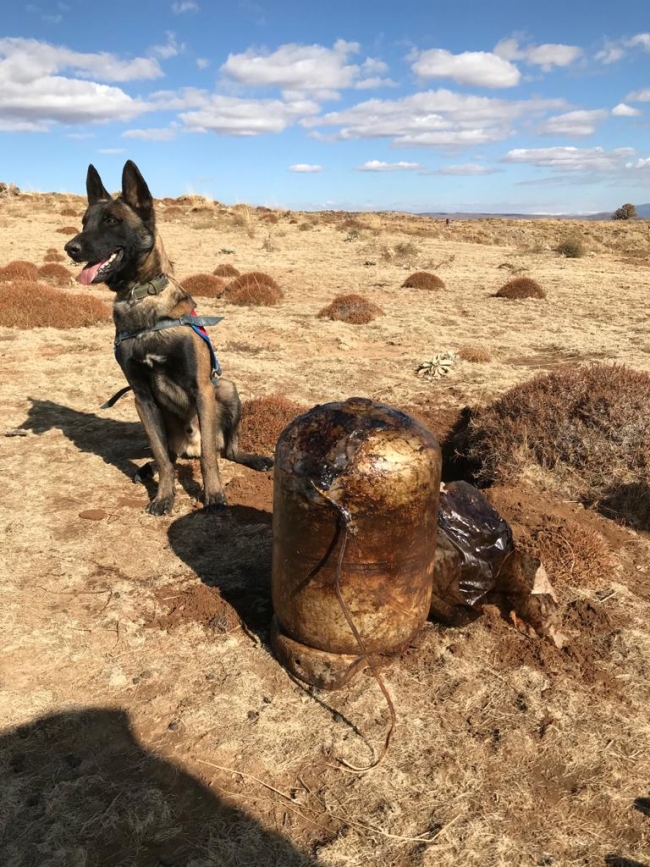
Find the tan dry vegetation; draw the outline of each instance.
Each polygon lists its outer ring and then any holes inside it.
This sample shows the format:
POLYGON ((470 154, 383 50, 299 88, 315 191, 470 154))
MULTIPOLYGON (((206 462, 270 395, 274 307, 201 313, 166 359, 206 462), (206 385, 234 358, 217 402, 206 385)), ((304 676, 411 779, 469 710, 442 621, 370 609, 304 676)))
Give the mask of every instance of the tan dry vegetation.
POLYGON ((12 283, 0 283, 0 325, 4 327, 23 329, 41 328, 70 329, 97 325, 108 322, 111 317, 110 308, 97 298, 70 294, 38 283, 25 281, 16 281, 12 283))
POLYGON ((224 293, 226 285, 225 280, 217 276, 210 274, 196 274, 185 278, 181 284, 185 290, 194 296, 198 297, 221 298, 224 293))
POLYGON ((62 287, 68 286, 72 280, 72 275, 69 270, 59 263, 52 262, 38 267, 38 279, 55 286, 62 287))
POLYGON ((495 297, 511 300, 532 299, 542 299, 546 298, 546 293, 536 280, 526 277, 517 277, 505 283, 497 292, 495 297))
MULTIPOLYGON (((0 683, 1 812, 12 824, 0 841, 2 863, 133 864, 146 857, 159 863, 322 867, 471 867, 597 865, 648 861, 650 828, 635 799, 647 798, 650 773, 650 606, 647 537, 569 501, 563 493, 539 494, 545 475, 530 473, 496 503, 505 516, 546 551, 549 574, 561 595, 569 644, 563 652, 519 633, 492 608, 465 626, 446 627, 430 622, 406 652, 381 671, 397 708, 398 724, 389 754, 377 770, 359 777, 340 770, 336 758, 365 763, 383 741, 388 715, 375 683, 364 674, 335 694, 306 691, 290 680, 268 651, 272 478, 223 461, 220 468, 232 508, 215 517, 194 509, 199 468, 192 462, 181 463, 175 514, 155 520, 142 512, 148 495, 129 478, 150 456, 130 395, 106 412, 97 407, 125 383, 112 355, 113 326, 109 323, 91 329, 28 331, 0 328, 3 427, 27 431, 28 437, 0 437, 3 673, 0 683)), ((650 269, 619 261, 650 255, 647 224, 495 220, 440 222, 404 215, 382 214, 382 243, 392 248, 410 236, 417 240, 419 268, 445 261, 444 278, 455 291, 430 294, 403 288, 405 261, 394 259, 369 266, 361 244, 341 243, 340 221, 367 216, 319 214, 318 236, 290 228, 271 272, 286 293, 279 308, 228 307, 225 320, 211 333, 226 374, 236 380, 244 401, 276 396, 302 407, 358 394, 421 412, 442 435, 464 405, 483 407, 538 373, 601 359, 650 373, 650 353, 645 308, 650 286, 650 269), (315 316, 337 293, 369 290, 387 314, 360 330, 315 316), (554 304, 503 304, 491 297, 503 282, 503 261, 533 270, 554 304), (424 382, 412 373, 421 359, 460 345, 490 347, 491 364, 456 364, 445 379, 424 382), (553 251, 569 230, 579 232, 593 255, 571 261, 553 251)), ((212 270, 218 249, 234 249, 242 271, 267 268, 268 254, 217 208, 213 227, 195 233, 189 212, 161 228, 179 278, 212 270)), ((15 197, 0 204, 3 234, 12 256, 40 262, 57 236, 40 215, 83 204, 69 197, 15 197)), ((111 298, 102 286, 71 288, 73 298, 111 298)), ((222 299, 201 299, 199 313, 224 312, 222 299)), ((317 218, 306 213, 281 218, 288 224, 317 218)))
POLYGON ((338 295, 327 305, 319 311, 318 317, 357 325, 368 324, 378 317, 384 315, 384 311, 380 307, 359 294, 353 293, 338 295))
POLYGON ((256 271, 243 273, 226 285, 223 295, 224 300, 238 306, 262 306, 266 307, 275 306, 283 299, 284 293, 273 278, 263 272, 256 271))
POLYGON ((445 284, 443 280, 435 274, 424 271, 415 272, 405 279, 402 285, 403 288, 408 288, 428 290, 433 290, 445 288, 445 284))
POLYGON ((0 268, 0 283, 4 282, 23 281, 34 281, 38 280, 39 272, 39 268, 31 262, 22 260, 13 260, 6 265, 0 268))
POLYGON ((214 269, 213 274, 216 276, 227 278, 236 277, 240 276, 240 271, 234 266, 229 263, 221 263, 214 269))

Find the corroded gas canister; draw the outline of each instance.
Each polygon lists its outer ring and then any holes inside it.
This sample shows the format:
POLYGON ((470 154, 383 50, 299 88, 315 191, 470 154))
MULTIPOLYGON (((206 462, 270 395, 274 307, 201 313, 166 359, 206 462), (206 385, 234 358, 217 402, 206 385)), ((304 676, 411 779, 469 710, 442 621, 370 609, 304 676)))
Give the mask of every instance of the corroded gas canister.
POLYGON ((274 487, 272 595, 275 615, 272 641, 277 657, 296 677, 323 688, 337 688, 365 663, 365 654, 389 653, 401 650, 423 626, 429 612, 436 541, 441 462, 440 448, 431 432, 403 412, 364 398, 320 405, 295 420, 283 431, 276 448, 274 487), (348 619, 352 621, 362 640, 361 645, 348 619))

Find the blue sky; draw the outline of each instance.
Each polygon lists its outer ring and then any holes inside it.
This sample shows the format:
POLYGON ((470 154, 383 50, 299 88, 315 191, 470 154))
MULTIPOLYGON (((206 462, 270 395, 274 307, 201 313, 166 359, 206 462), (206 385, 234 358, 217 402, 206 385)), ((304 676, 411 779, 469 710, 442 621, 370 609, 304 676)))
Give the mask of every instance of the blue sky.
POLYGON ((0 178, 30 190, 83 192, 87 163, 95 163, 109 189, 117 189, 124 159, 135 159, 157 197, 196 191, 224 202, 300 208, 508 211, 556 213, 610 210, 625 202, 650 202, 650 13, 646 0, 612 1, 552 0, 534 4, 504 0, 454 2, 338 0, 325 2, 261 0, 172 0, 91 2, 87 0, 36 0, 4 9, 0 34, 0 178))

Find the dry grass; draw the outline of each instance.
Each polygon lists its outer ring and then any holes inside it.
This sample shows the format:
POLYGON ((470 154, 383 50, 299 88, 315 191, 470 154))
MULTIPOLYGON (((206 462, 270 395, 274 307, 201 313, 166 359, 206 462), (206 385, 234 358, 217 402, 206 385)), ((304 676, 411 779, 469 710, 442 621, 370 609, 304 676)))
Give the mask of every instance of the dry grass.
POLYGON ((577 238, 567 238, 561 242, 555 247, 555 251, 567 258, 582 258, 586 253, 585 247, 581 239, 577 238))
POLYGON ((61 263, 67 260, 67 257, 55 250, 48 250, 43 258, 45 263, 61 263))
POLYGON ((0 282, 25 281, 34 281, 38 280, 39 272, 39 267, 30 262, 22 260, 13 260, 0 269, 0 282))
POLYGON ((650 414, 650 374, 635 371, 623 366, 598 364, 587 367, 561 369, 556 372, 538 376, 514 388, 475 415, 466 431, 458 434, 458 446, 476 466, 476 477, 483 482, 514 482, 530 473, 532 466, 544 471, 545 484, 571 497, 638 527, 650 528, 650 414))
POLYGON ((528 298, 541 299, 546 298, 546 293, 539 283, 532 278, 524 277, 519 277, 511 280, 504 284, 496 293, 495 297, 511 300, 530 299, 528 298))
POLYGON ((38 279, 55 286, 63 288, 69 285, 72 279, 72 275, 70 271, 62 265, 57 263, 49 263, 38 267, 38 279))
POLYGON ((237 268, 229 263, 221 263, 214 269, 213 274, 216 276, 226 278, 239 277, 241 273, 237 268))
POLYGON ((278 395, 271 395, 244 402, 242 406, 242 419, 240 433, 241 444, 244 450, 264 454, 273 454, 276 443, 282 430, 297 416, 307 411, 309 407, 296 403, 278 395))
POLYGON ((489 351, 483 347, 472 345, 463 345, 455 353, 463 360, 472 363, 487 363, 493 360, 489 351))
POLYGON ((55 230, 60 234, 68 236, 73 236, 79 233, 79 229, 71 226, 64 226, 55 230))
POLYGON ((194 296, 201 297, 222 298, 226 285, 226 281, 217 276, 209 274, 196 274, 186 278, 181 283, 181 287, 194 296))
POLYGON ((73 295, 41 284, 24 281, 18 281, 13 283, 0 285, 0 325, 21 329, 45 327, 61 329, 77 328, 102 324, 111 320, 111 312, 109 307, 98 299, 84 295, 73 295))
POLYGON ((379 316, 384 315, 384 311, 377 305, 360 295, 355 293, 337 295, 331 303, 320 310, 317 317, 358 325, 367 324, 379 316))
POLYGON ((66 217, 78 217, 79 215, 78 211, 74 208, 68 206, 63 208, 60 212, 60 215, 66 217))
POLYGON ((234 227, 243 229, 247 235, 251 239, 255 236, 257 228, 258 220, 257 216, 253 210, 248 205, 238 204, 233 207, 232 224, 234 227))
POLYGON ((276 306, 285 295, 274 279, 262 272, 247 272, 236 278, 226 286, 223 296, 228 302, 238 306, 276 306))
POLYGON ((427 290, 435 290, 445 288, 445 284, 443 280, 435 274, 424 271, 420 271, 412 274, 403 282, 402 287, 427 290))

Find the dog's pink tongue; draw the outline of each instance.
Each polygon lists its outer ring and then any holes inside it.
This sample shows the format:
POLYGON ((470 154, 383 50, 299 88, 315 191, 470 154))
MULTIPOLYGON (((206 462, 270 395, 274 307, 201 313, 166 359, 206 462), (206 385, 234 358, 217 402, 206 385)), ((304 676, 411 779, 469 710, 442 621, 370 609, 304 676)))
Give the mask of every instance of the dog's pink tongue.
POLYGON ((109 259, 105 259, 93 265, 89 265, 81 271, 78 277, 79 282, 85 285, 91 285, 99 270, 109 259))

